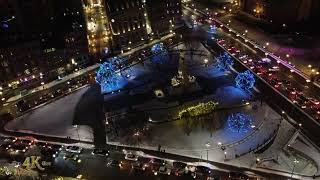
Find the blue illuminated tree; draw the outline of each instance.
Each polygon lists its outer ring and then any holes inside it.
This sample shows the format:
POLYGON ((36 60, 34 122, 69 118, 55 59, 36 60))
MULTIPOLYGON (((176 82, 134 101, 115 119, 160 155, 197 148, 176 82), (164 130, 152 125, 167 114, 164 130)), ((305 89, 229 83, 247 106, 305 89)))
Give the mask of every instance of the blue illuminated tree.
POLYGON ((115 90, 119 88, 119 81, 121 80, 121 76, 120 76, 116 73, 116 67, 111 61, 107 61, 100 65, 99 69, 96 74, 96 82, 100 84, 102 92, 107 92, 115 90))
POLYGON ((251 116, 244 114, 240 113, 236 113, 228 116, 227 123, 228 123, 228 127, 232 132, 236 132, 241 133, 246 132, 251 128, 252 124, 252 120, 251 116))
POLYGON ((232 67, 234 63, 234 62, 231 56, 226 52, 222 54, 221 54, 217 57, 217 61, 216 66, 220 71, 225 71, 230 70, 230 67, 232 67))
POLYGON ((249 91, 254 87, 255 83, 255 79, 253 74, 248 70, 247 71, 240 73, 239 72, 235 79, 236 85, 239 88, 244 90, 249 91))
POLYGON ((127 58, 116 56, 114 57, 113 57, 107 60, 110 62, 115 66, 116 66, 116 69, 120 69, 124 66, 125 62, 126 60, 127 62, 127 58))
POLYGON ((167 50, 164 48, 163 43, 156 43, 158 44, 154 44, 151 48, 151 50, 153 57, 152 55, 151 62, 154 63, 162 63, 162 57, 166 55, 167 55, 167 50))

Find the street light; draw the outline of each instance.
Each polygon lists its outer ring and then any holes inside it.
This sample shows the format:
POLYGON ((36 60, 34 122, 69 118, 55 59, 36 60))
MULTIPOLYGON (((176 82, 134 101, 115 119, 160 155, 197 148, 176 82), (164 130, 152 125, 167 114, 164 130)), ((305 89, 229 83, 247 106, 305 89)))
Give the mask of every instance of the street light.
POLYGON ((208 60, 209 59, 204 59, 205 66, 207 66, 208 60))
POLYGON ((209 147, 211 146, 210 142, 208 142, 204 145, 206 146, 207 156, 207 162, 208 160, 208 155, 209 147))
POLYGON ((295 158, 293 162, 294 162, 293 170, 292 168, 291 178, 292 178, 294 171, 294 170, 296 166, 297 163, 298 165, 299 161, 296 159, 295 158))

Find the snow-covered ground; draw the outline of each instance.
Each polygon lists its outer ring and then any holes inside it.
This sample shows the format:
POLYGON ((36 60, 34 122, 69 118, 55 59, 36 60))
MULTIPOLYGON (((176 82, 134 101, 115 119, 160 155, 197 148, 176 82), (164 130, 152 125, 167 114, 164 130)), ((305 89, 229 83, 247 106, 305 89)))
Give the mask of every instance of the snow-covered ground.
POLYGON ((93 139, 92 131, 90 127, 86 126, 72 126, 73 119, 76 106, 81 97, 88 89, 88 86, 74 93, 58 100, 41 107, 14 120, 8 123, 5 128, 12 131, 16 131, 16 130, 33 133, 49 135, 51 136, 66 137, 68 136, 74 139, 89 140, 93 139))

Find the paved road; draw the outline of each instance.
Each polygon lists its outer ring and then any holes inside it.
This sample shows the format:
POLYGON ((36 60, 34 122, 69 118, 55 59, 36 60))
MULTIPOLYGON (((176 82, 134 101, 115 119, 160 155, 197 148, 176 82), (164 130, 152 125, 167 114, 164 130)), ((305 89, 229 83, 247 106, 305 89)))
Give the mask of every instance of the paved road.
MULTIPOLYGON (((280 67, 280 71, 276 74, 281 78, 291 81, 292 86, 300 89, 306 97, 319 98, 319 88, 314 85, 314 84, 306 82, 306 80, 302 79, 299 75, 295 73, 291 73, 288 69, 283 66, 276 64, 280 67)), ((217 33, 217 37, 221 37, 225 39, 227 43, 226 44, 230 43, 242 51, 242 53, 247 54, 251 57, 251 56, 255 59, 261 59, 265 57, 265 54, 257 49, 251 45, 245 44, 243 40, 237 36, 235 32, 228 32, 224 25, 223 30, 218 29, 217 33)), ((315 135, 316 133, 314 129, 319 126, 320 128, 319 122, 317 118, 319 119, 319 115, 310 108, 303 109, 299 106, 295 104, 291 103, 290 108, 286 107, 285 109, 289 109, 290 112, 298 109, 301 110, 300 115, 304 117, 303 119, 294 119, 299 123, 304 124, 309 129, 305 129, 305 133, 311 134, 310 138, 312 138, 316 143, 320 144, 319 138, 315 135)), ((203 15, 199 13, 195 12, 187 8, 183 10, 188 12, 186 16, 197 16, 197 18, 203 17, 203 15)), ((201 32, 199 28, 195 31, 199 32, 199 36, 205 32, 201 32)), ((202 35, 202 39, 206 38, 202 35)))

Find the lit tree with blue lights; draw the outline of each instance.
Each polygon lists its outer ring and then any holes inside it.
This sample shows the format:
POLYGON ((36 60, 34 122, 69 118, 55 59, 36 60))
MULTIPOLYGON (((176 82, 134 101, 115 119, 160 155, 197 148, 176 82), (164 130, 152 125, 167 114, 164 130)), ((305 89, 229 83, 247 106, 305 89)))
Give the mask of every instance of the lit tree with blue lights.
POLYGON ((99 69, 96 74, 96 82, 100 84, 102 92, 105 92, 112 91, 119 88, 119 84, 120 78, 121 76, 116 73, 116 67, 111 61, 107 61, 100 65, 99 69))
POLYGON ((255 84, 255 79, 253 74, 248 70, 247 71, 240 73, 239 72, 235 79, 236 85, 239 88, 247 91, 251 91, 255 84))
POLYGON ((221 71, 225 71, 230 70, 230 67, 232 67, 234 63, 234 62, 231 56, 226 52, 220 55, 216 58, 217 60, 216 67, 221 71))
POLYGON ((164 48, 163 43, 156 43, 158 44, 154 44, 151 48, 151 51, 153 55, 151 59, 151 62, 155 63, 159 62, 162 63, 161 60, 163 56, 167 54, 167 50, 164 48))
POLYGON ((227 121, 229 129, 233 132, 242 133, 248 132, 252 125, 252 120, 251 116, 241 113, 237 113, 229 115, 227 121))
POLYGON ((119 57, 120 56, 117 56, 113 57, 107 60, 110 62, 115 66, 116 66, 116 69, 120 69, 122 68, 125 61, 127 61, 127 58, 119 57))

